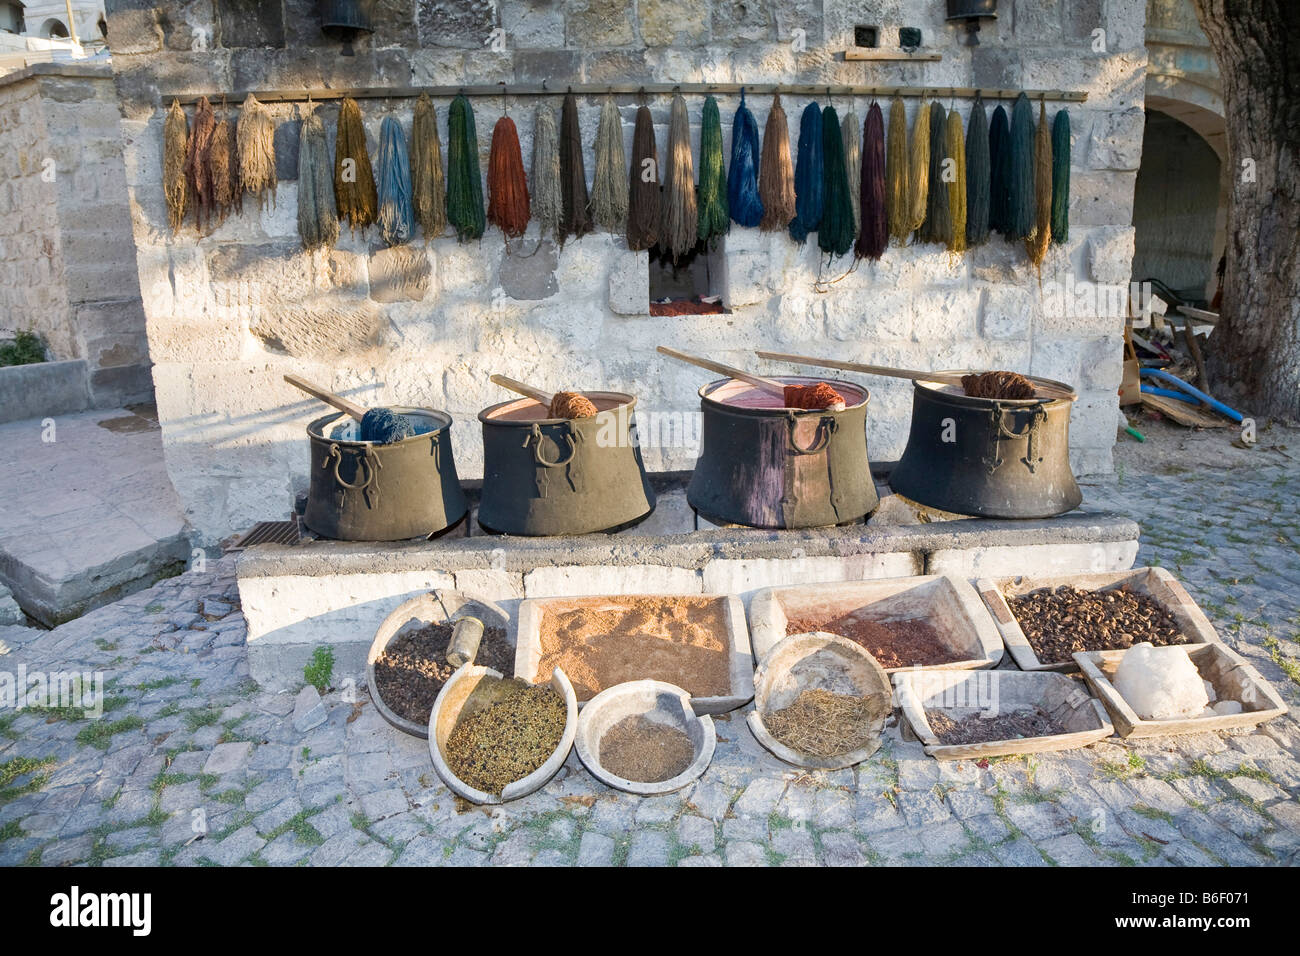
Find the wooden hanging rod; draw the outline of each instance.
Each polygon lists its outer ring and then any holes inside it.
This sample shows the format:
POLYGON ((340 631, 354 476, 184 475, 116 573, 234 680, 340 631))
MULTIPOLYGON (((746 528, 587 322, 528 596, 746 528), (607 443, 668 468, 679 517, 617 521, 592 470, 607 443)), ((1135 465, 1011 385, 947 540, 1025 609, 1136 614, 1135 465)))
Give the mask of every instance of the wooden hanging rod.
MULTIPOLYGON (((472 97, 560 96, 570 92, 582 96, 613 94, 623 96, 685 94, 739 94, 766 95, 776 93, 800 96, 950 97, 968 99, 978 94, 987 99, 1015 99, 1022 91, 1032 100, 1084 102, 1088 93, 1063 90, 1029 90, 936 86, 837 85, 798 83, 642 83, 540 83, 413 87, 347 88, 280 90, 259 90, 206 94, 214 103, 225 97, 229 104, 240 103, 250 92, 262 103, 339 100, 347 97, 358 99, 392 99, 415 98, 425 93, 436 98, 447 98, 462 94, 472 97)), ((164 106, 174 98, 184 105, 195 104, 205 93, 162 97, 164 106)))

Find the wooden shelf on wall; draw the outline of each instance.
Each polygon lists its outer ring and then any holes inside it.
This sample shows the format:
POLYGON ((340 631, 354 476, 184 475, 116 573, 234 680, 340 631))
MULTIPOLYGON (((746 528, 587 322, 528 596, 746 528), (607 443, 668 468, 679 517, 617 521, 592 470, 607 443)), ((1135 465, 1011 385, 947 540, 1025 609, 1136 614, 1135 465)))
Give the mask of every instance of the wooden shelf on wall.
POLYGON ((849 61, 938 61, 942 59, 942 54, 938 52, 922 51, 909 52, 900 50, 886 50, 867 48, 854 48, 844 51, 844 60, 849 61))

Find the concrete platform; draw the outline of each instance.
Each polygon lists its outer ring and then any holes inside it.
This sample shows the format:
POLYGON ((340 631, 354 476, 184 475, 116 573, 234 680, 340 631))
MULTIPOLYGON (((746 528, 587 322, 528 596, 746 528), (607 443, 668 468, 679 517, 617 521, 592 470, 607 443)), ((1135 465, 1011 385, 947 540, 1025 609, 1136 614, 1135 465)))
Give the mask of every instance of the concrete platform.
POLYGON ((0 424, 0 446, 6 485, 5 513, 0 521, 0 579, 26 614, 44 625, 55 626, 185 569, 191 556, 184 517, 164 466, 158 426, 150 407, 138 406, 131 409, 99 410, 0 424))
POLYGON ((962 518, 922 510, 882 487, 882 506, 868 524, 790 532, 718 527, 698 521, 686 502, 681 477, 655 476, 660 503, 651 519, 621 533, 547 538, 485 536, 471 523, 440 539, 387 544, 311 541, 292 546, 268 545, 251 548, 238 560, 237 579, 248 628, 247 639, 250 675, 266 688, 281 689, 300 684, 303 667, 317 644, 333 647, 338 677, 361 677, 366 651, 381 620, 401 602, 429 588, 452 587, 503 606, 512 616, 522 598, 617 593, 728 593, 748 600, 759 588, 952 572, 967 578, 1081 570, 1121 570, 1132 566, 1138 547, 1139 526, 1129 518, 1084 509, 1055 519, 1018 521, 962 518))

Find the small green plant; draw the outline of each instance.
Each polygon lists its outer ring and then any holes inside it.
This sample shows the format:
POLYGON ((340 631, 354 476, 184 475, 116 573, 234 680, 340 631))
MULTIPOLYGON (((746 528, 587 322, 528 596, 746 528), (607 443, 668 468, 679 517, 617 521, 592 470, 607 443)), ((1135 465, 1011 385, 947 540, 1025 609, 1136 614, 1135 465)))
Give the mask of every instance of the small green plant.
POLYGON ((335 660, 332 649, 324 646, 319 646, 314 650, 310 660, 304 669, 304 678, 307 683, 315 687, 319 693, 324 694, 331 685, 335 660))
POLYGON ((37 334, 29 330, 17 331, 12 341, 0 344, 0 366, 15 366, 40 363, 46 361, 44 345, 37 334))

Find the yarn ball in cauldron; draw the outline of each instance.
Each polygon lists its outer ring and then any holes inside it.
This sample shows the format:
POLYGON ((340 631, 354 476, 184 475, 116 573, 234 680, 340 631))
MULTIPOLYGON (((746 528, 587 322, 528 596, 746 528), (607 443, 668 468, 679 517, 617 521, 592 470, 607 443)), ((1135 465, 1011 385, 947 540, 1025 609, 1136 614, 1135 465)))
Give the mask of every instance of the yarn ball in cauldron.
POLYGON ((845 399, 830 385, 824 382, 820 382, 814 385, 787 384, 784 388, 784 400, 787 408, 806 409, 810 410, 834 408, 842 409, 846 407, 845 399))
POLYGON ((578 392, 566 391, 559 391, 553 396, 549 411, 549 415, 553 418, 574 419, 594 417, 598 412, 597 407, 584 395, 578 392))
POLYGON ((390 444, 415 435, 415 428, 410 419, 390 409, 381 407, 367 410, 364 415, 360 424, 360 440, 381 444, 390 444))
POLYGON ((1006 371, 993 371, 976 374, 963 375, 961 381, 966 396, 993 399, 1022 400, 1036 398, 1036 388, 1029 379, 1018 373, 1006 371))

